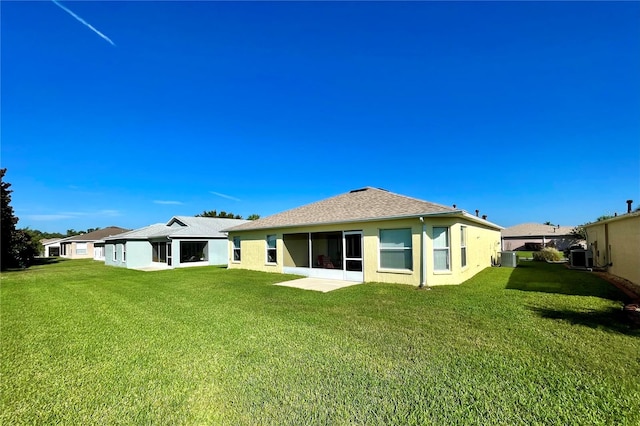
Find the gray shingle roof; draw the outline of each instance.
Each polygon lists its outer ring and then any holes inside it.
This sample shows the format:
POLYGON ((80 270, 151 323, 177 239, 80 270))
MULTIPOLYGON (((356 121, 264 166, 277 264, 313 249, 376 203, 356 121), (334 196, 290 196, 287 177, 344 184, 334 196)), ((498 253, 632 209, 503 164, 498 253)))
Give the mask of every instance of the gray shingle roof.
POLYGON ((77 241, 98 241, 110 236, 120 234, 124 232, 129 231, 129 229, 112 226, 105 228, 84 234, 68 237, 60 241, 62 242, 77 241))
POLYGON ((461 210, 397 194, 384 190, 370 187, 366 187, 276 214, 227 229, 229 231, 236 231, 311 225, 375 220, 389 218, 414 217, 438 214, 463 214, 461 210))
POLYGON ((179 216, 174 216, 166 223, 162 223, 151 225, 128 232, 123 233, 104 239, 107 241, 111 240, 140 239, 144 240, 146 239, 163 237, 178 238, 200 237, 205 238, 226 238, 226 234, 222 230, 226 228, 247 222, 246 220, 219 218, 179 216))
POLYGON ((503 237, 518 237, 549 236, 551 237, 556 236, 569 235, 574 226, 557 226, 534 223, 525 223, 506 228, 501 233, 503 237))

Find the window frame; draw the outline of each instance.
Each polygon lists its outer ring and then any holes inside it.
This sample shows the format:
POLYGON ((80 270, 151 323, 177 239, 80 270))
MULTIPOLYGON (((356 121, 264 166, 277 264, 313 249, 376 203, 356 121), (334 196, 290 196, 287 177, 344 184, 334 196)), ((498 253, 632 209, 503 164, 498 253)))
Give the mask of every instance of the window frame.
POLYGON ((86 255, 88 252, 88 243, 84 242, 86 243, 76 243, 76 255, 86 255))
POLYGON ((378 264, 380 270, 395 271, 413 271, 413 232, 411 227, 404 227, 402 228, 382 228, 378 230, 378 264), (409 246, 397 247, 383 247, 383 231, 408 231, 409 235, 409 246), (404 253, 403 259, 406 259, 406 254, 408 250, 410 256, 408 257, 410 264, 408 268, 395 268, 387 266, 383 266, 383 252, 387 252, 396 253, 400 252, 404 253))
POLYGON ((185 263, 208 262, 208 252, 209 248, 208 245, 208 241, 204 240, 179 240, 180 260, 179 258, 180 263, 185 263), (196 258, 196 260, 185 259, 186 254, 196 258), (199 253, 202 256, 198 256, 199 253))
POLYGON ((232 254, 232 262, 240 263, 241 261, 241 238, 238 236, 232 238, 232 247, 233 245, 232 254), (237 260, 236 257, 236 252, 237 254, 237 260), (237 246, 236 244, 237 241, 237 246))
POLYGON ((114 262, 117 262, 117 249, 118 245, 117 244, 113 244, 113 253, 112 258, 114 262))
POLYGON ((433 256, 433 269, 435 273, 444 273, 451 272, 451 253, 450 230, 450 226, 434 226, 432 230, 433 256), (436 230, 441 230, 439 229, 445 230, 446 240, 446 246, 442 247, 437 247, 435 238, 436 230), (438 269, 437 266, 436 256, 436 252, 446 252, 446 269, 438 269))
POLYGON ((126 243, 123 243, 122 246, 122 262, 126 262, 126 243))
POLYGON ((460 241, 461 255, 461 267, 466 269, 467 265, 467 231, 468 227, 465 225, 461 225, 460 228, 461 237, 460 241))
POLYGON ((270 264, 277 264, 277 234, 268 234, 265 238, 265 263, 270 264), (273 247, 270 246, 270 237, 273 243, 273 247), (272 252, 271 257, 269 256, 272 252))

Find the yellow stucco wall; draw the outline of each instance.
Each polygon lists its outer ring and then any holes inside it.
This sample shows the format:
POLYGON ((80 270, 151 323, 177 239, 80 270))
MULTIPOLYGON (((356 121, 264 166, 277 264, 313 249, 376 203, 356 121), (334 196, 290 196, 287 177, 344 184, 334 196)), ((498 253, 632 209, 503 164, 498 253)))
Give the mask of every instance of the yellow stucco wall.
POLYGON ((588 243, 591 248, 597 240, 597 249, 593 251, 595 265, 600 266, 611 264, 608 268, 608 272, 628 280, 636 284, 640 284, 640 215, 629 215, 610 221, 585 226, 588 243))
MULTIPOLYGON (((422 270, 422 224, 418 218, 293 228, 264 231, 229 232, 229 268, 241 268, 269 272, 282 272, 285 256, 290 259, 291 255, 285 252, 282 238, 283 234, 342 231, 363 231, 363 263, 364 281, 372 282, 398 283, 412 285, 420 285, 422 270), (406 271, 384 270, 379 267, 379 229, 396 229, 398 228, 410 228, 412 232, 412 270, 406 271), (277 264, 266 264, 266 234, 277 234, 277 264), (234 236, 241 237, 241 262, 232 262, 233 245, 232 241, 234 236)), ((500 231, 462 218, 426 218, 426 284, 430 286, 461 283, 490 265, 500 249, 500 231), (450 227, 450 271, 444 272, 434 271, 433 246, 432 237, 433 227, 450 227), (461 256, 460 239, 461 225, 467 226, 467 267, 461 268, 461 256)))

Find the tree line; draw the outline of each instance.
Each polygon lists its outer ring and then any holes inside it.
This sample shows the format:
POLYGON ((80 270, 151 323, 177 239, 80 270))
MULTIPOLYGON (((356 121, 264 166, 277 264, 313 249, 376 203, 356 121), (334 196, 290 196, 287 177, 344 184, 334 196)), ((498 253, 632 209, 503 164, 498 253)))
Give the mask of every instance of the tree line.
MULTIPOLYGON (((215 210, 206 211, 206 210, 201 213, 194 216, 199 217, 207 217, 222 218, 239 219, 243 219, 242 215, 237 215, 230 212, 222 211, 218 212, 215 210)), ((260 215, 256 214, 252 214, 247 217, 247 220, 256 220, 260 218, 260 215)))

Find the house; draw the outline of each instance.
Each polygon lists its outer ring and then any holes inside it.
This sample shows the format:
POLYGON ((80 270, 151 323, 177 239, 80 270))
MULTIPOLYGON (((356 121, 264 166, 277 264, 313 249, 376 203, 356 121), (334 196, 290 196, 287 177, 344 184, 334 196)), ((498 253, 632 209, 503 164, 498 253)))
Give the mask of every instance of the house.
POLYGON ((210 265, 223 265, 227 263, 228 251, 227 234, 221 231, 222 229, 249 222, 245 220, 221 218, 174 216, 167 222, 153 225, 105 238, 105 265, 124 267, 135 269, 155 269, 210 265))
POLYGON ((581 245, 584 247, 584 241, 572 234, 573 226, 550 225, 534 223, 524 223, 503 229, 501 233, 501 238, 502 242, 501 246, 503 251, 527 250, 536 251, 546 247, 554 247, 560 251, 562 251, 572 246, 581 245))
MULTIPOLYGON (((101 241, 107 236, 119 234, 123 232, 129 231, 129 229, 113 226, 101 229, 84 234, 68 237, 60 240, 60 256, 64 258, 75 259, 91 259, 95 257, 96 243, 101 241)), ((97 250, 100 251, 99 242, 97 250)))
POLYGON ((395 283, 423 286, 461 283, 492 264, 496 260, 499 249, 501 227, 464 211, 370 187, 366 187, 227 229, 229 236, 229 267, 341 280, 395 283))
POLYGON ((41 239, 40 244, 42 245, 43 249, 40 255, 46 257, 51 257, 60 256, 60 242, 63 238, 50 238, 48 239, 41 239))
POLYGON ((631 212, 630 207, 628 213, 601 221, 584 225, 587 236, 587 246, 593 256, 594 267, 606 268, 607 272, 627 280, 640 286, 640 211, 631 212))

